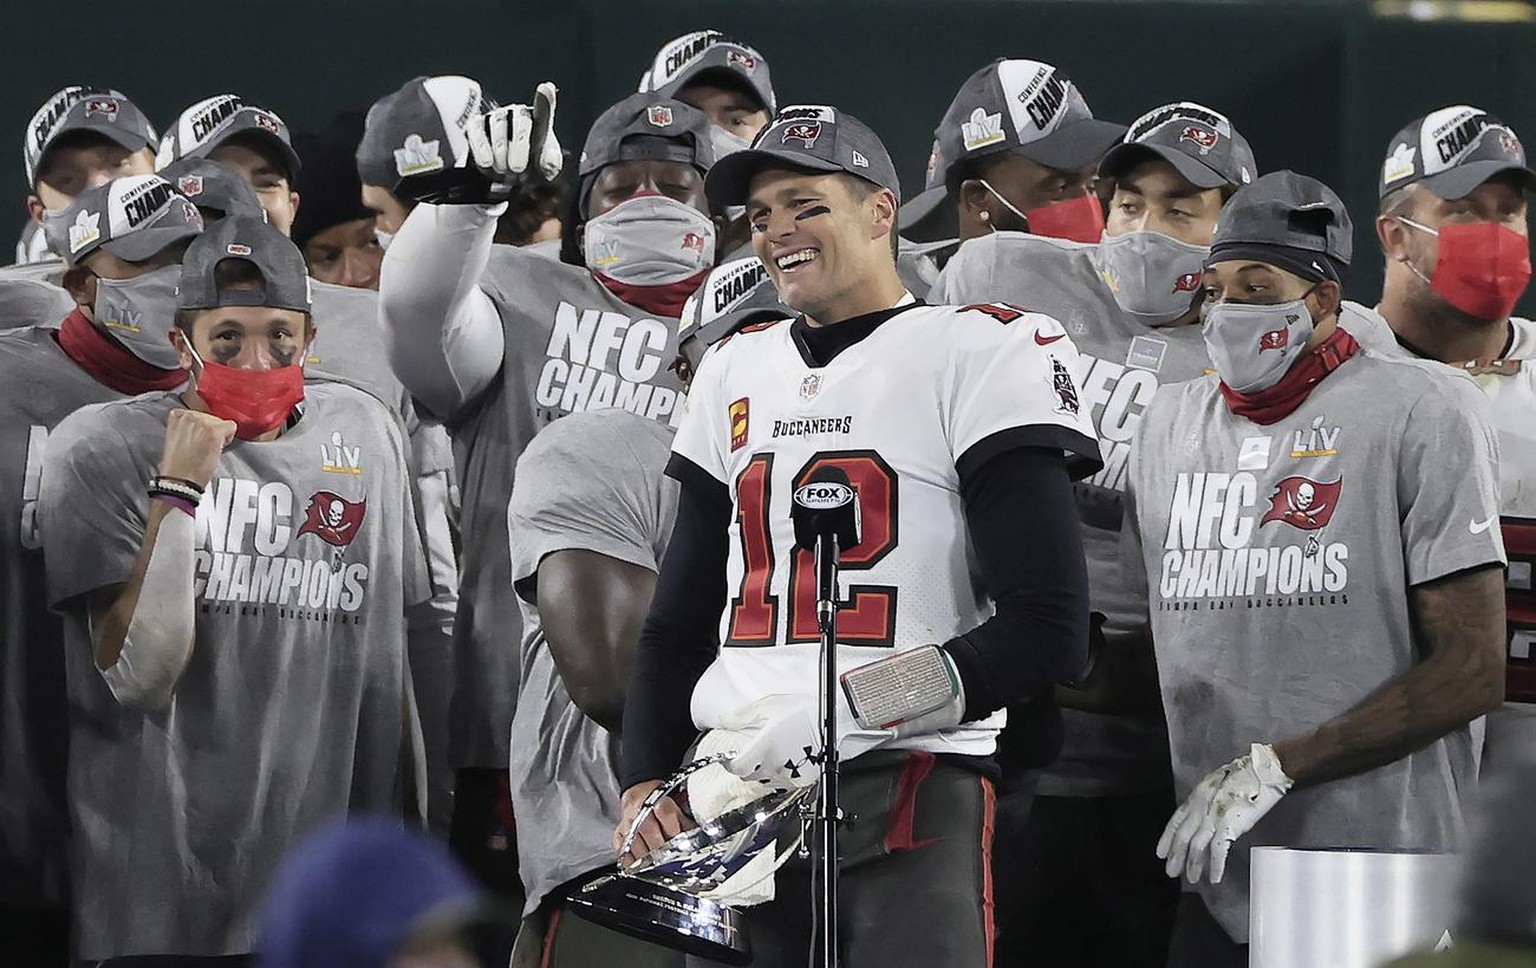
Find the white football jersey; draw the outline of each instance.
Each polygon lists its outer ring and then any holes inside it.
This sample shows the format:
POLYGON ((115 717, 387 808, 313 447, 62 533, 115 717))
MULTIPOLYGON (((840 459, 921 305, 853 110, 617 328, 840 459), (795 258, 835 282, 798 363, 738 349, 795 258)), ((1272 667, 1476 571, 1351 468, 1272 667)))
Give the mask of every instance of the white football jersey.
MULTIPOLYGON (((951 639, 990 618, 994 607, 981 586, 964 515, 957 463, 976 462, 1011 446, 1034 445, 1070 452, 1089 474, 1099 465, 1092 427, 1073 380, 1079 354, 1063 328, 1050 317, 1008 306, 934 307, 915 304, 896 313, 824 366, 810 364, 790 320, 748 327, 712 348, 691 390, 674 446, 674 465, 683 458, 728 487, 734 503, 727 577, 729 599, 721 621, 722 650, 693 691, 692 715, 701 730, 733 725, 733 714, 765 695, 816 691, 819 648, 812 555, 796 548, 790 512, 792 492, 821 467, 840 467, 858 492, 862 541, 842 555, 840 591, 846 604, 838 613, 839 667, 844 670, 903 650, 951 639)), ((992 751, 1005 714, 999 712, 982 721, 895 744, 909 748, 982 755, 992 751)))

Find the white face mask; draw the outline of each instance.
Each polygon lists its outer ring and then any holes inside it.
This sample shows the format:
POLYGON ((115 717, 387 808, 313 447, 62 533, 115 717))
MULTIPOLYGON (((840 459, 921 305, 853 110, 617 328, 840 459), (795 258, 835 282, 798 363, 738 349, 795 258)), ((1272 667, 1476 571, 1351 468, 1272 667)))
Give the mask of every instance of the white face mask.
POLYGON ((1121 309, 1152 326, 1172 322, 1189 312, 1200 290, 1204 262, 1210 252, 1209 247, 1183 243, 1157 231, 1135 231, 1116 236, 1103 236, 1096 255, 1097 268, 1121 309))
POLYGON ((93 307, 94 322, 142 361, 164 370, 174 370, 180 367, 179 354, 169 338, 176 311, 176 292, 181 274, 181 265, 171 265, 159 268, 132 279, 120 280, 97 277, 97 293, 93 307))
POLYGON ((745 139, 720 126, 711 124, 709 132, 712 149, 714 153, 714 159, 717 163, 722 158, 730 154, 749 149, 751 145, 751 139, 745 139))
POLYGON ((1260 304, 1233 302, 1209 304, 1202 329, 1210 359, 1222 381, 1234 391, 1244 394, 1256 393, 1275 386, 1304 351, 1316 326, 1304 298, 1278 304, 1260 304))
POLYGON ((691 206, 661 195, 643 195, 626 201, 601 215, 592 217, 584 226, 583 249, 588 268, 617 282, 630 285, 657 286, 679 282, 697 275, 712 266, 715 258, 715 225, 709 217, 691 206))
POLYGON ((375 226, 374 231, 375 236, 380 248, 387 251, 394 237, 395 233, 387 232, 375 226))

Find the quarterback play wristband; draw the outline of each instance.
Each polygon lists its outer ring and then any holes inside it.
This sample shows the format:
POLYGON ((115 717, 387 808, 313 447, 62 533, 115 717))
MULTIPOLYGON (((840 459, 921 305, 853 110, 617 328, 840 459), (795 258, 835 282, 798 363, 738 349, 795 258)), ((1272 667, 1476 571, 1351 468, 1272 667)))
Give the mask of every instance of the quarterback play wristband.
POLYGON ((937 645, 927 645, 856 667, 843 674, 840 681, 855 720, 863 729, 896 729, 937 712, 952 708, 954 722, 946 725, 957 725, 963 704, 959 677, 953 663, 937 645))

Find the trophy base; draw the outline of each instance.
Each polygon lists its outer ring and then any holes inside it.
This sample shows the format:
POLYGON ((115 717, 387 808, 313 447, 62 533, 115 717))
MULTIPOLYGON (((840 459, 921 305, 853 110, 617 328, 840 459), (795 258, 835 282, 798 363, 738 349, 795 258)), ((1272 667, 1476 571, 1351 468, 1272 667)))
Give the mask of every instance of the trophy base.
POLYGON ((622 874, 607 873, 571 891, 566 897, 572 914, 635 938, 733 966, 747 966, 753 961, 742 912, 721 903, 622 874))

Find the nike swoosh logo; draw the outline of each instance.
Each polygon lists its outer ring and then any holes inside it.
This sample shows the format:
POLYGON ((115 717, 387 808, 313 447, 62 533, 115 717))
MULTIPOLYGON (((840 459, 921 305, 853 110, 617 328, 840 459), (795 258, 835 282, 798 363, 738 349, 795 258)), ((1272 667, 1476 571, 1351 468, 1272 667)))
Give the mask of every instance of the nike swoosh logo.
POLYGON ((1469 524, 1469 530, 1474 535, 1478 535, 1488 530, 1497 518, 1497 513, 1480 522, 1472 519, 1469 524))
POLYGON ((1044 336, 1037 330, 1034 335, 1034 339, 1037 345, 1043 346, 1051 344, 1060 339, 1064 338, 1066 334, 1062 333, 1047 337, 1044 336))

